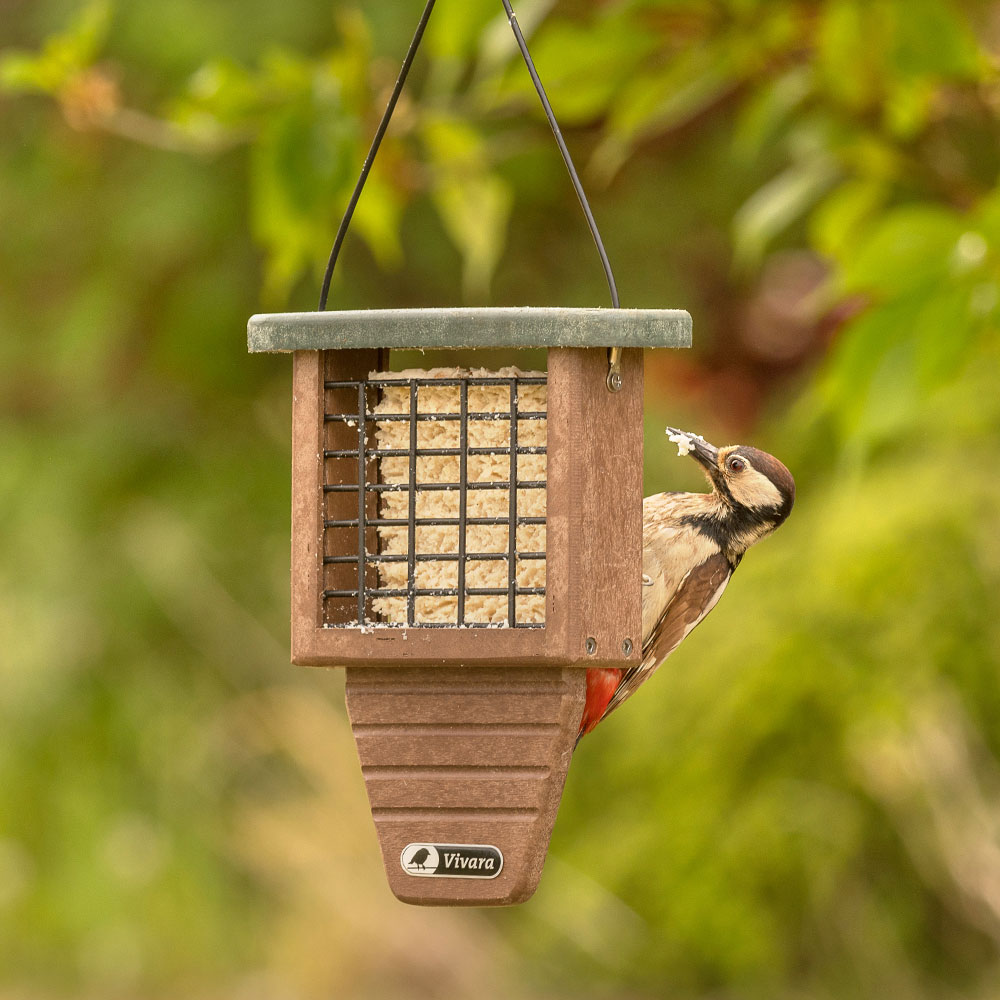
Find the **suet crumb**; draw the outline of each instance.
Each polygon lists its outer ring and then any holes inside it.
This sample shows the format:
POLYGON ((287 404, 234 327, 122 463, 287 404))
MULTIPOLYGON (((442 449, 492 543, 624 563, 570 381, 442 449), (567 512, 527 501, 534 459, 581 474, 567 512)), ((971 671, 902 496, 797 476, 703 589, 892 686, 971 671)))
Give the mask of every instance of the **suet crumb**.
POLYGON ((668 436, 668 440, 673 443, 677 444, 679 456, 685 456, 691 453, 694 449, 694 445, 692 436, 684 432, 676 433, 670 433, 669 427, 667 430, 668 436))

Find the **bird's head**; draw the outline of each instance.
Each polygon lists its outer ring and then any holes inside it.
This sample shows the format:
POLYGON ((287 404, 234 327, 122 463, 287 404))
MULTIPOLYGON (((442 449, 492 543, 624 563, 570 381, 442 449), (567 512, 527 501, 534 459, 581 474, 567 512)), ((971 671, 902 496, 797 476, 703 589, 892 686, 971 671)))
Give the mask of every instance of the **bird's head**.
POLYGON ((795 497, 795 484, 792 476, 784 464, 773 456, 751 446, 735 445, 717 448, 698 435, 668 428, 667 433, 682 454, 690 454, 704 469, 718 503, 718 518, 728 526, 734 549, 740 553, 779 527, 791 512, 795 497))

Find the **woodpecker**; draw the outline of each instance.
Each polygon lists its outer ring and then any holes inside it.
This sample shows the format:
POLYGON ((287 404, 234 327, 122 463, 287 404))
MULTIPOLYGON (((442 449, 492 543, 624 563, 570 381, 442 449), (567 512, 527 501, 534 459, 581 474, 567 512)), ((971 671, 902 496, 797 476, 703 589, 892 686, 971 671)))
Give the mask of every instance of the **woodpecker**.
POLYGON ((747 549, 776 530, 790 514, 795 498, 795 483, 787 468, 776 458, 751 446, 737 445, 717 448, 698 435, 667 427, 668 439, 677 444, 680 456, 689 454, 702 466, 711 487, 710 493, 659 493, 643 500, 642 624, 643 635, 642 662, 631 668, 592 668, 587 671, 586 701, 577 741, 630 696, 714 608, 747 549))

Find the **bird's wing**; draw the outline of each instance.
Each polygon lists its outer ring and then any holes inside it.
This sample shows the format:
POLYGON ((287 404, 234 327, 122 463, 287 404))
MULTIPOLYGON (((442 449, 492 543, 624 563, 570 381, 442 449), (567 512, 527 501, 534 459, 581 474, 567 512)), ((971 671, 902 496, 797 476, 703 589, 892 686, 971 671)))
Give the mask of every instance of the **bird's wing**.
POLYGON ((642 662, 626 671, 610 700, 602 718, 627 699, 655 670, 714 607, 723 593, 732 573, 732 567, 723 554, 717 553, 696 566, 685 576, 644 641, 642 662))

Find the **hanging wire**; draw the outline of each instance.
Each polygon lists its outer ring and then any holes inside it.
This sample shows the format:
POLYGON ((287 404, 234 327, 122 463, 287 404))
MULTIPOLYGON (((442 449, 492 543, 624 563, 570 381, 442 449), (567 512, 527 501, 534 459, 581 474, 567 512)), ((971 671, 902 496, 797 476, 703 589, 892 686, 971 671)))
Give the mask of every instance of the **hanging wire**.
POLYGON ((599 254, 604 269, 614 309, 620 307, 618 292, 612 269, 595 219, 566 144, 542 83, 537 72, 509 0, 502 0, 510 25, 535 88, 583 211, 599 254))
MULTIPOLYGON (((435 0, 427 0, 388 103, 380 122, 336 236, 324 276, 319 303, 319 311, 325 311, 333 272, 345 237, 359 199, 427 25, 435 0)), ((589 227, 603 266, 614 308, 620 308, 619 295, 611 266, 596 222, 577 172, 546 93, 529 52, 510 0, 502 0, 508 20, 549 124, 589 227)))
POLYGON ((349 203, 341 222, 333 245, 324 276, 319 303, 319 311, 325 310, 332 276, 342 245, 359 199, 408 74, 436 0, 427 0, 426 4, 409 47, 386 108, 382 116, 349 203))

